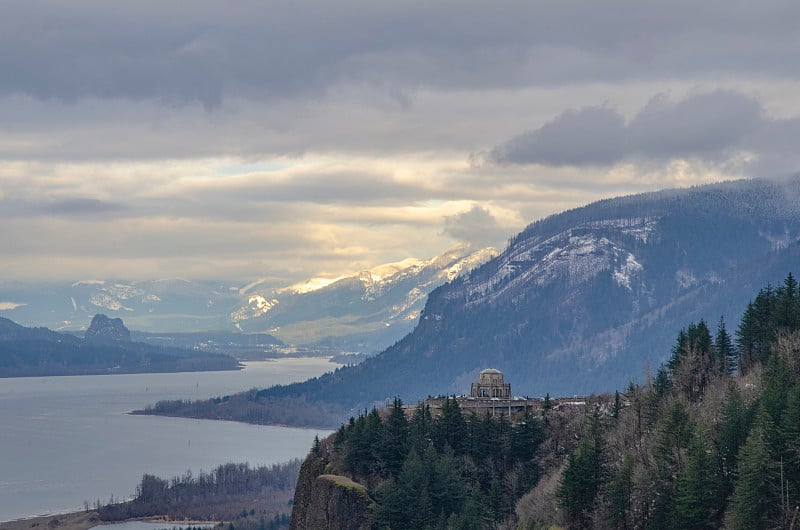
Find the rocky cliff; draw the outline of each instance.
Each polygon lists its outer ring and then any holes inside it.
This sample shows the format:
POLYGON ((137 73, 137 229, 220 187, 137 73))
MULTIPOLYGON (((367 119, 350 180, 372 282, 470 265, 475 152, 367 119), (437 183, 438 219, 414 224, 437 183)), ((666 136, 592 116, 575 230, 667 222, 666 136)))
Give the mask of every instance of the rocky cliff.
POLYGON ((97 341, 106 341, 131 342, 131 333, 120 318, 110 318, 103 314, 96 314, 85 334, 86 341, 92 340, 97 341))
POLYGON ((345 530, 366 530, 370 528, 374 503, 370 497, 365 487, 344 476, 331 473, 332 469, 325 458, 313 453, 307 457, 301 468, 295 493, 290 530, 315 530, 325 528, 333 528, 345 530))

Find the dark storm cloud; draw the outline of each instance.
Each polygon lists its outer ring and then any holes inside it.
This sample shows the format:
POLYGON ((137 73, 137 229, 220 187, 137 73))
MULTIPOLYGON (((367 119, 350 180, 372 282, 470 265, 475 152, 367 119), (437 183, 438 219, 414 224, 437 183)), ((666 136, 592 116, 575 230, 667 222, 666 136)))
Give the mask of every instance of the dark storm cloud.
POLYGON ((498 225, 496 218, 487 210, 475 204, 470 210, 454 215, 445 217, 443 234, 460 241, 471 242, 475 247, 496 246, 508 237, 508 231, 498 225))
POLYGON ((550 166, 580 166, 609 165, 628 160, 668 160, 682 158, 698 158, 713 163, 719 163, 729 159, 738 152, 748 152, 762 161, 771 160, 771 171, 786 172, 797 166, 798 159, 792 138, 797 138, 800 122, 796 119, 783 120, 767 117, 758 99, 734 91, 718 90, 712 92, 691 94, 676 102, 663 95, 656 96, 627 123, 621 114, 606 107, 592 107, 565 112, 536 130, 524 133, 493 149, 488 157, 499 164, 538 164, 550 166))
POLYGON ((795 77, 800 55, 795 36, 800 4, 793 2, 732 3, 723 1, 658 3, 625 1, 599 3, 465 2, 327 2, 305 3, 281 2, 144 1, 128 3, 98 1, 57 2, 43 1, 5 2, 0 9, 0 93, 69 100, 88 97, 199 101, 212 108, 229 96, 245 95, 254 98, 290 97, 321 92, 338 82, 373 83, 397 88, 423 86, 466 89, 562 84, 586 81, 719 75, 725 73, 795 77))

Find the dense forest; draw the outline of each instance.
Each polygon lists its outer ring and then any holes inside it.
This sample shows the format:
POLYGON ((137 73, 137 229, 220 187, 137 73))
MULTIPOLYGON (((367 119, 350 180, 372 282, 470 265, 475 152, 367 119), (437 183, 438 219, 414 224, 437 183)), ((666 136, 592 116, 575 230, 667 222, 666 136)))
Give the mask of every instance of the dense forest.
POLYGON ((341 427, 335 435, 314 446, 309 458, 325 461, 326 472, 347 475, 365 486, 375 503, 372 513, 373 527, 415 529, 546 528, 554 524, 572 528, 684 529, 724 527, 742 529, 789 528, 796 524, 800 502, 800 295, 795 278, 790 274, 779 287, 764 287, 748 305, 734 334, 722 318, 712 327, 704 320, 690 324, 679 333, 668 362, 643 383, 632 383, 622 392, 589 400, 585 411, 544 409, 513 424, 501 415, 494 418, 463 414, 455 400, 449 400, 435 418, 423 404, 407 417, 398 398, 387 411, 367 410, 341 427))
POLYGON ((800 296, 795 278, 790 274, 779 288, 765 287, 748 305, 733 339, 722 320, 713 334, 704 320, 680 331, 669 362, 646 385, 630 385, 622 398, 625 405, 616 418, 591 417, 577 451, 569 457, 554 495, 570 527, 681 529, 723 527, 742 529, 787 528, 795 525, 800 501, 800 296))

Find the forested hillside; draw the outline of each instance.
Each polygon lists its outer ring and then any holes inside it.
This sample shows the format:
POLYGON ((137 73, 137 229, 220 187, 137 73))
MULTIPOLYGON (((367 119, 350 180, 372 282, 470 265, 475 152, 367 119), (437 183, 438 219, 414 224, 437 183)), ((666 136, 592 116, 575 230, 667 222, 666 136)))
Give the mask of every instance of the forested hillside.
POLYGON ((70 334, 60 333, 44 328, 30 328, 21 326, 5 318, 0 318, 0 377, 124 373, 147 373, 239 369, 238 361, 226 355, 171 347, 162 347, 130 341, 130 335, 119 319, 108 319, 102 315, 96 315, 93 323, 102 320, 109 322, 117 321, 122 330, 121 338, 103 334, 113 332, 105 329, 93 335, 91 326, 87 332, 87 337, 82 339, 70 334))
POLYGON ((399 395, 407 400, 419 399, 432 392, 464 393, 479 371, 491 365, 510 375, 514 391, 530 395, 566 395, 615 390, 665 361, 676 329, 711 314, 736 323, 751 293, 768 283, 778 283, 800 260, 800 179, 783 182, 753 180, 609 199, 538 221, 515 237, 499 257, 431 293, 415 331, 379 355, 360 364, 310 381, 265 391, 258 399, 300 396, 310 402, 339 403, 346 408, 363 406, 399 395))
MULTIPOLYGON (((722 319, 710 327, 706 320, 690 323, 679 332, 667 362, 643 383, 630 383, 622 393, 591 398, 585 410, 545 408, 539 413, 513 425, 502 415, 494 418, 463 414, 454 400, 447 400, 440 416, 433 418, 426 406, 418 406, 411 417, 404 415, 398 398, 386 412, 365 411, 313 448, 304 466, 352 478, 370 493, 372 527, 413 529, 546 528, 555 523, 570 528, 609 528, 692 529, 725 527, 740 529, 789 528, 800 506, 800 292, 791 273, 778 288, 764 287, 748 305, 732 334, 722 319)), ((294 506, 300 513, 311 508, 294 506)), ((304 498, 299 489, 294 499, 304 498)))
POLYGON ((704 318, 737 322, 751 294, 767 283, 777 284, 800 260, 800 178, 784 181, 748 180, 604 200, 537 221, 513 239, 504 253, 468 274, 432 291, 414 331, 376 356, 309 381, 252 392, 212 404, 169 406, 167 413, 266 422, 287 409, 296 417, 316 417, 321 410, 329 411, 333 423, 374 404, 383 405, 396 395, 410 402, 434 393, 464 393, 481 369, 492 366, 504 372, 518 395, 567 395, 614 391, 667 361, 676 329, 704 318))
MULTIPOLYGON (((554 492, 555 502, 562 508, 570 527, 686 529, 720 527, 743 529, 788 528, 797 516, 800 503, 800 299, 796 280, 790 274, 779 288, 765 287, 747 307, 732 341, 722 322, 713 335, 704 320, 680 332, 668 364, 660 369, 653 381, 643 385, 630 385, 623 396, 625 404, 617 418, 597 418, 589 422, 577 451, 571 455, 554 492)), ((552 517, 532 497, 518 505, 518 513, 534 519, 552 517)))

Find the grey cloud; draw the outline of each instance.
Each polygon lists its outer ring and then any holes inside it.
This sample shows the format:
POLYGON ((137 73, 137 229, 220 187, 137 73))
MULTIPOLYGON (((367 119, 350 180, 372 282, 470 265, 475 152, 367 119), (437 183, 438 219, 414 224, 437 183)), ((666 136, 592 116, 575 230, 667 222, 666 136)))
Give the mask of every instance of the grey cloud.
POLYGON ((736 153, 744 152, 755 155, 755 159, 745 163, 744 167, 750 169, 760 168, 770 172, 761 176, 771 176, 796 170, 799 160, 793 143, 800 131, 800 119, 773 119, 766 115, 759 100, 735 91, 717 90, 712 92, 693 93, 675 102, 663 94, 654 97, 627 124, 620 113, 605 107, 593 107, 564 113, 537 129, 517 136, 491 150, 489 158, 499 164, 538 164, 550 166, 578 166, 609 165, 628 160, 646 163, 681 158, 697 158, 715 164, 729 164, 736 153), (758 165, 759 157, 763 163, 758 165))
POLYGON ((382 204, 413 201, 433 198, 439 194, 425 189, 424 186, 398 182, 386 175, 364 171, 354 170, 352 171, 333 171, 299 175, 290 180, 272 181, 266 179, 260 183, 251 183, 232 191, 233 195, 252 202, 309 202, 321 204, 341 203, 382 204))
MULTIPOLYGON (((104 217, 112 217, 128 211, 128 206, 122 203, 83 197, 53 200, 33 200, 15 195, 0 199, 0 217, 9 218, 19 218, 36 217, 42 215, 63 218, 104 217)), ((6 191, 13 191, 8 187, 6 191)))
POLYGON ((691 95, 675 103, 663 95, 656 96, 632 119, 627 128, 629 151, 649 157, 670 157, 704 155, 714 156, 730 148, 739 148, 744 140, 762 127, 764 119, 760 101, 734 91, 717 90, 713 92, 691 95))
POLYGON ((493 149, 490 156, 494 160, 501 163, 530 164, 537 163, 555 166, 574 165, 610 164, 619 160, 625 148, 625 128, 624 117, 612 109, 601 107, 592 107, 573 111, 566 111, 552 121, 533 131, 524 133, 493 149))
POLYGON ((42 213, 60 216, 89 216, 101 214, 107 214, 124 211, 126 208, 122 203, 104 201, 90 198, 76 198, 72 199, 60 200, 41 205, 39 208, 42 213))
POLYGON ((723 73, 769 75, 793 79, 800 54, 795 37, 800 5, 788 0, 754 4, 717 1, 698 3, 683 1, 663 5, 626 0, 595 4, 454 1, 432 4, 428 2, 370 3, 349 1, 304 3, 197 0, 191 3, 143 1, 125 4, 100 1, 64 2, 33 0, 26 2, 5 2, 0 8, 0 93, 20 93, 43 99, 122 98, 185 102, 199 101, 211 108, 235 95, 266 98, 321 94, 337 82, 372 83, 393 88, 425 86, 462 89, 560 84, 585 81, 719 75, 723 73))
POLYGON ((460 241, 469 242, 478 247, 497 246, 510 236, 507 230, 500 227, 493 215, 487 210, 475 204, 470 210, 451 216, 445 216, 443 234, 460 241))

